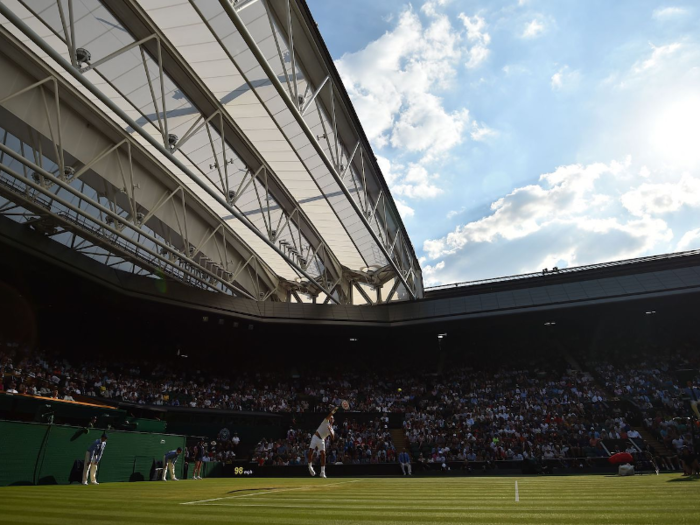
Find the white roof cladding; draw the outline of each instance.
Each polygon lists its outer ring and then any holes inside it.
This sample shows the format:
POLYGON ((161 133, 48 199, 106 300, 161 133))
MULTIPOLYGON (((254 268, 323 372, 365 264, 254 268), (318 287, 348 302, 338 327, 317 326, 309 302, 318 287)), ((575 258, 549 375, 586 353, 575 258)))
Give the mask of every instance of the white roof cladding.
MULTIPOLYGON (((310 15, 303 1, 241 0, 228 4, 214 0, 82 0, 74 1, 76 46, 88 49, 95 62, 143 38, 131 32, 141 14, 176 51, 177 58, 205 86, 267 167, 289 202, 284 216, 282 201, 264 194, 264 182, 249 176, 249 163, 229 140, 207 126, 196 128, 208 115, 200 111, 198 101, 166 74, 160 84, 158 63, 137 45, 84 74, 135 121, 157 138, 164 132, 158 116, 167 114, 167 133, 188 138, 173 154, 216 191, 226 194, 233 188, 241 191, 236 196, 236 206, 259 231, 275 232, 269 239, 276 244, 289 240, 310 259, 307 272, 331 289, 329 276, 364 283, 362 292, 375 293, 370 302, 423 296, 422 279, 416 256, 363 131, 317 30, 309 27, 310 15), (238 16, 266 60, 266 69, 236 27, 233 19, 238 16), (298 111, 291 110, 285 95, 273 85, 278 80, 298 106, 298 111), (350 272, 349 276, 328 271, 335 261, 350 272), (300 209, 296 220, 286 220, 290 207, 300 209), (276 232, 275 225, 283 225, 286 232, 276 232), (270 67, 276 78, 270 80, 270 67), (222 177, 222 158, 226 159, 222 177)), ((58 3, 66 9, 67 0, 7 0, 10 8, 57 50, 70 60, 58 3)), ((299 272, 266 243, 184 175, 181 181, 201 197, 279 277, 299 281, 299 272)), ((141 138, 137 139, 168 168, 178 171, 167 158, 141 138)))

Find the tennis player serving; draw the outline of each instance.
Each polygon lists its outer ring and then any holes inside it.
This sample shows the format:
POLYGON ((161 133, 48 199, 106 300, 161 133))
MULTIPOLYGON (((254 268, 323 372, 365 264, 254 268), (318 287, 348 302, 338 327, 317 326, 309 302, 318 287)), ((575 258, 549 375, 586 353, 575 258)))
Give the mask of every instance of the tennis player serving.
MULTIPOLYGON (((316 473, 312 465, 314 452, 318 450, 321 465, 320 478, 326 478, 325 468, 326 462, 326 448, 325 441, 328 436, 333 440, 334 435, 333 426, 334 418, 333 416, 339 407, 333 407, 333 408, 317 429, 313 435, 308 453, 308 467, 310 475, 314 477, 316 473)), ((347 405, 347 401, 343 401, 343 406, 347 405)))

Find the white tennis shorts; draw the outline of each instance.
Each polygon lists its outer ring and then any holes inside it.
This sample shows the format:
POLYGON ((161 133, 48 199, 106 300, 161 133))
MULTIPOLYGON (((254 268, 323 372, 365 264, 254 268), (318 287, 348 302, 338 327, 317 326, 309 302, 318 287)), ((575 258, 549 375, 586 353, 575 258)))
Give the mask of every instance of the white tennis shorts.
POLYGON ((322 439, 315 435, 314 435, 311 440, 310 449, 314 450, 315 449, 325 452, 326 449, 325 444, 325 440, 322 439))

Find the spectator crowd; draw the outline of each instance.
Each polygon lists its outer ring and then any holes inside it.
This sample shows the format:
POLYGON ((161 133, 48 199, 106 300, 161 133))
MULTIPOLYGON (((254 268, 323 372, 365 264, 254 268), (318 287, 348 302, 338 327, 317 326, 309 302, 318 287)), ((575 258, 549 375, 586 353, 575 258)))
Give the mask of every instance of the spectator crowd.
MULTIPOLYGON (((623 365, 612 359, 602 359, 585 366, 590 372, 556 359, 524 359, 485 366, 463 362, 441 374, 410 374, 402 370, 362 373, 350 369, 342 374, 329 374, 314 370, 300 374, 238 370, 235 374, 185 369, 161 362, 156 364, 89 361, 73 364, 61 357, 34 353, 0 352, 0 391, 72 401, 81 396, 146 405, 185 406, 194 408, 283 413, 320 412, 347 399, 353 411, 377 413, 369 423, 344 418, 327 450, 328 463, 369 464, 396 462, 398 453, 388 428, 386 413, 405 413, 404 430, 412 457, 421 465, 461 462, 468 469, 474 462, 489 467, 499 460, 546 459, 579 469, 587 460, 625 451, 644 458, 647 451, 638 431, 631 427, 629 414, 622 400, 631 402, 641 416, 644 426, 677 460, 658 459, 664 467, 683 465, 682 457, 693 445, 684 388, 673 375, 675 368, 700 366, 695 353, 689 350, 674 354, 671 368, 669 356, 650 353, 629 357, 623 365)), ((260 441, 251 454, 260 465, 304 465, 311 436, 309 429, 290 428, 283 438, 260 441)), ((231 461, 236 457, 235 446, 225 440, 205 446, 208 460, 231 461)))
POLYGON ((420 403, 414 412, 406 414, 404 426, 414 456, 421 462, 442 464, 453 461, 486 463, 491 466, 495 460, 522 460, 532 458, 557 459, 563 462, 573 458, 598 457, 607 455, 601 441, 610 438, 623 439, 629 427, 624 418, 611 416, 612 409, 605 404, 606 396, 589 374, 569 371, 546 370, 542 368, 522 369, 502 369, 493 374, 482 371, 460 370, 454 372, 433 388, 431 398, 420 403))
POLYGON ((37 354, 29 356, 11 356, 0 351, 0 374, 4 379, 0 387, 8 391, 73 401, 74 394, 142 405, 171 406, 279 413, 293 412, 323 411, 331 404, 339 404, 342 399, 348 400, 355 410, 365 412, 404 412, 408 397, 397 394, 391 385, 376 375, 349 373, 339 377, 311 373, 302 378, 293 378, 282 374, 239 371, 225 377, 209 372, 179 368, 161 363, 151 366, 144 364, 94 361, 75 366, 63 358, 37 354))
MULTIPOLYGON (((326 448, 327 460, 328 464, 369 464, 392 463, 396 461, 397 455, 388 426, 388 417, 378 417, 377 419, 366 423, 345 419, 341 424, 336 426, 334 439, 330 440, 326 448)), ((300 429, 290 428, 285 437, 277 440, 270 440, 264 439, 259 442, 253 453, 253 461, 261 466, 266 465, 284 466, 291 465, 307 465, 307 452, 312 436, 312 432, 306 432, 300 429)))

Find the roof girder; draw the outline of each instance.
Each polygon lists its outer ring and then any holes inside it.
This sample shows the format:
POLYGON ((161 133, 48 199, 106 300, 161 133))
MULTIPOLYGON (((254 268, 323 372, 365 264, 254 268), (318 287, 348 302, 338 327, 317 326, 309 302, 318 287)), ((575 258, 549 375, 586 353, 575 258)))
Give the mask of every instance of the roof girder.
MULTIPOLYGON (((68 62, 54 49, 40 37, 5 5, 0 3, 0 12, 17 28, 44 52, 48 54, 70 76, 74 78, 86 89, 102 103, 140 135, 153 147, 184 173, 221 206, 241 222, 271 248, 299 274, 305 277, 316 290, 328 294, 326 287, 320 284, 284 252, 268 239, 243 215, 232 207, 221 196, 217 195, 182 163, 160 144, 155 139, 108 98, 97 88, 88 81, 68 62)), ((331 299, 336 302, 336 298, 331 299)))
MULTIPOLYGON (((320 158, 356 213, 357 217, 364 225, 404 286, 408 294, 414 298, 422 294, 422 289, 419 266, 410 247, 410 243, 404 239, 401 243, 408 260, 402 265, 401 259, 394 254, 389 253, 392 236, 385 232, 384 239, 374 229, 367 218, 368 209, 363 209, 363 201, 354 199, 342 179, 340 165, 328 157, 301 114, 305 101, 294 100, 284 87, 271 67, 234 6, 227 0, 218 0, 228 14, 238 31, 264 71, 268 79, 285 103, 320 158)), ((392 200, 385 197, 383 212, 385 219, 390 213, 395 224, 401 224, 392 200)), ((325 74, 319 75, 318 86, 326 85, 330 87, 328 96, 333 97, 336 82, 325 80, 333 73, 327 70, 325 74)), ((293 69, 297 64, 293 38, 291 38, 290 57, 293 69)), ((296 2, 287 3, 281 2, 272 4, 279 10, 294 5, 294 12, 297 13, 296 2)), ((361 139, 365 136, 359 134, 354 124, 348 119, 349 128, 361 139)), ((406 237, 405 232, 400 227, 393 236, 406 237)), ((353 141, 351 148, 346 148, 346 159, 351 156, 350 152, 358 141, 353 141)), ((323 93, 317 93, 315 99, 320 102, 324 99, 323 93)), ((382 225, 379 221, 380 214, 373 214, 375 219, 382 231, 382 225)), ((311 44, 311 37, 307 34, 309 50, 313 48, 311 44)), ((358 162, 358 155, 352 155, 354 164, 358 162)), ((346 111, 346 102, 342 100, 342 110, 346 111)), ((267 11, 268 2, 261 2, 267 11)), ((296 78, 294 79, 295 89, 294 94, 297 94, 296 78)), ((368 143, 363 149, 371 151, 368 143)), ((335 143, 335 148, 338 153, 339 144, 335 143)), ((315 64, 320 65, 323 60, 318 60, 315 64)), ((275 16, 279 21, 280 17, 276 12, 275 16)), ((304 22, 296 21, 304 27, 304 22)), ((333 113, 336 106, 332 102, 333 113)), ((376 172, 380 172, 375 162, 376 172)), ((334 116, 334 125, 338 124, 334 116)), ((280 28, 285 26, 278 22, 280 28)), ((315 48, 312 53, 317 56, 315 48)), ((389 224, 384 220, 383 225, 389 224)), ((383 192, 389 194, 388 189, 383 192)))
MULTIPOLYGON (((323 262, 324 267, 330 271, 329 279, 336 279, 342 275, 342 266, 335 255, 281 181, 240 129, 228 112, 179 55, 176 49, 136 2, 132 0, 102 0, 102 2, 125 27, 138 39, 143 39, 154 33, 161 40, 163 68, 188 98, 198 109, 202 115, 212 115, 218 112, 222 119, 211 120, 212 126, 225 136, 231 147, 253 173, 257 173, 260 167, 264 168, 266 187, 277 203, 285 212, 285 221, 293 222, 311 246, 312 250, 323 262)), ((156 56, 155 42, 148 42, 143 45, 148 48, 152 56, 156 56)), ((279 242, 280 236, 269 235, 271 242, 279 242)))

